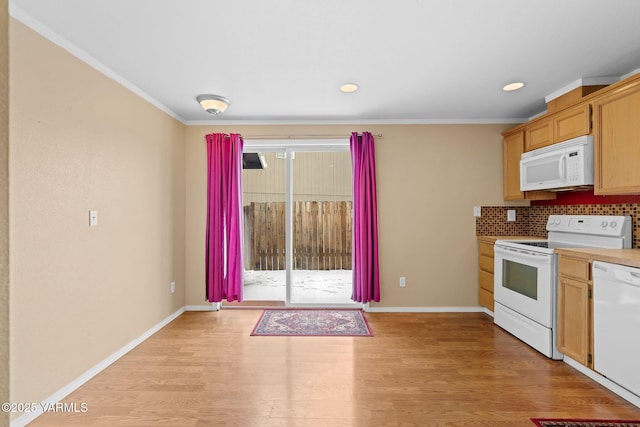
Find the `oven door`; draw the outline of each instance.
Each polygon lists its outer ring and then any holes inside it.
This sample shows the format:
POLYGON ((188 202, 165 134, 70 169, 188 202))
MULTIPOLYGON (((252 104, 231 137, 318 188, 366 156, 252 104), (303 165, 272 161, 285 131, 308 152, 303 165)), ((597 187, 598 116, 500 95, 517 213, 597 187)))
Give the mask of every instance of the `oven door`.
POLYGON ((494 249, 494 295, 495 301, 528 318, 548 328, 553 328, 553 307, 555 303, 554 293, 555 285, 554 254, 544 254, 496 245, 494 249))

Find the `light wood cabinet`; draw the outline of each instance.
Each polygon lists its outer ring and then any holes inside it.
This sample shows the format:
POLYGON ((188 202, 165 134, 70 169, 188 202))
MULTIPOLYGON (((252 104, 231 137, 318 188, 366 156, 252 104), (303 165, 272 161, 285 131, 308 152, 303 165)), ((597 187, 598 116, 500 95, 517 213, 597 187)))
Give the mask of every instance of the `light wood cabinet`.
POLYGON ((524 151, 530 151, 553 144, 553 121, 549 118, 545 119, 537 120, 526 126, 525 131, 525 147, 524 151))
POLYGON ((494 285, 493 281, 494 277, 494 263, 493 242, 478 241, 479 259, 479 301, 480 305, 487 308, 492 311, 494 310, 494 296, 493 289, 494 285))
POLYGON ((525 142, 524 151, 530 151, 561 142, 580 136, 589 134, 591 131, 591 107, 589 103, 583 103, 544 118, 536 120, 527 125, 525 129, 525 142))
POLYGON ((562 353, 587 367, 592 368, 592 342, 592 302, 591 295, 592 291, 591 268, 591 261, 587 258, 580 258, 559 254, 558 259, 558 290, 557 313, 557 346, 562 353))
POLYGON ((588 135, 591 131, 591 106, 588 102, 565 110, 553 116, 553 143, 557 143, 581 136, 588 135))
POLYGON ((620 86, 594 101, 594 193, 599 195, 618 194, 640 194, 640 135, 640 78, 635 78, 628 84, 620 86))
POLYGON ((600 86, 583 87, 549 107, 549 112, 543 116, 504 132, 504 200, 541 200, 555 198, 555 193, 543 192, 520 192, 519 187, 519 158, 522 153, 540 148, 593 132, 594 140, 594 194, 599 195, 630 194, 640 194, 640 169, 637 164, 640 157, 640 73, 606 87, 600 86))
POLYGON ((504 137, 503 144, 503 169, 504 177, 503 179, 504 191, 503 195, 505 200, 524 200, 524 193, 520 191, 520 160, 524 147, 524 132, 521 131, 504 137))

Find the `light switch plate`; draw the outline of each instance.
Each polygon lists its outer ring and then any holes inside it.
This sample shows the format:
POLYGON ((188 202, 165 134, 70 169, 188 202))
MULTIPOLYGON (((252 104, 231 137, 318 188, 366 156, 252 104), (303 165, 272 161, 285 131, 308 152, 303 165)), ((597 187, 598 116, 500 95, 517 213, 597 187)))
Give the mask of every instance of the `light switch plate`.
POLYGON ((98 224, 98 212, 94 210, 91 210, 89 213, 89 225, 92 226, 97 226, 98 224))
POLYGON ((507 213, 507 221, 511 222, 516 221, 516 210, 508 210, 507 213))
POLYGON ((481 217, 481 207, 479 206, 474 206, 474 217, 481 217))

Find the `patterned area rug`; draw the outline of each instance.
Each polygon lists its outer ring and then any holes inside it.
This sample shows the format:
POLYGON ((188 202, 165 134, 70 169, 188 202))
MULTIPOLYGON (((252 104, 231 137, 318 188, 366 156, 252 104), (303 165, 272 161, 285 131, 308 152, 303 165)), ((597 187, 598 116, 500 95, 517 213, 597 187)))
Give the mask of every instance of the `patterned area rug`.
POLYGON ((640 427, 640 421, 626 420, 598 420, 576 419, 557 419, 535 418, 530 418, 537 427, 640 427))
POLYGON ((318 309, 320 310, 304 309, 266 309, 250 335, 257 336, 373 336, 362 310, 318 309))

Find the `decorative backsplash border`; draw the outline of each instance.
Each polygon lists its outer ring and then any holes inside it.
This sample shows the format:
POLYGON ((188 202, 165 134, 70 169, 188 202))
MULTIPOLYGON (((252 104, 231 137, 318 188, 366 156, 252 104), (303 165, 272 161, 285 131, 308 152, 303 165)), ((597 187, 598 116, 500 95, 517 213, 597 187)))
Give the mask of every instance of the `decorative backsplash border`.
POLYGON ((482 206, 481 217, 476 218, 476 235, 497 236, 517 235, 524 236, 547 237, 546 225, 549 215, 620 215, 631 216, 633 225, 632 232, 632 248, 640 248, 640 204, 585 204, 581 205, 563 205, 520 207, 498 206, 482 206), (507 222, 507 210, 516 210, 516 222, 507 222))

